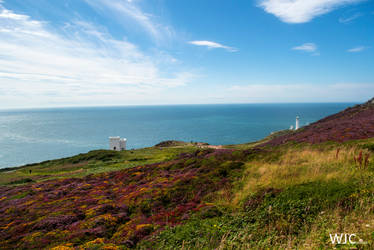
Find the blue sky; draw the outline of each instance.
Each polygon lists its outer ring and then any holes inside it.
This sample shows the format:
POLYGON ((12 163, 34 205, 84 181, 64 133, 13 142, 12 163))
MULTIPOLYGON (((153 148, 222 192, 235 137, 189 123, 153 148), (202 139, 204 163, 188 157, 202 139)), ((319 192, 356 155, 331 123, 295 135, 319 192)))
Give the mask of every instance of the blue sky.
POLYGON ((79 106, 178 104, 295 102, 362 102, 374 96, 374 2, 370 0, 230 0, 58 0, 0 0, 0 104, 2 108, 79 106))

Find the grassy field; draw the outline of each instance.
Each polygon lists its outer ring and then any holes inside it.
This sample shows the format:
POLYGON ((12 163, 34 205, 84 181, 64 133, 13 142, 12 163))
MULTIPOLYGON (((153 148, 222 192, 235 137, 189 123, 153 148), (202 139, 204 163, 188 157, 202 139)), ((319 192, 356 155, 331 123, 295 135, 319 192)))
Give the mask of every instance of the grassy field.
POLYGON ((340 143, 328 142, 319 144, 293 143, 277 146, 255 147, 264 142, 227 146, 223 149, 215 149, 180 143, 166 147, 156 147, 122 152, 104 151, 94 151, 76 156, 22 167, 12 170, 3 170, 0 174, 1 194, 0 203, 1 221, 0 226, 5 234, 1 236, 2 245, 24 247, 67 249, 74 247, 97 249, 103 248, 112 249, 179 249, 322 249, 334 247, 368 249, 373 246, 374 234, 374 138, 340 143), (361 238, 363 244, 345 245, 331 245, 330 234, 355 233, 357 243, 361 238))
MULTIPOLYGON (((343 144, 331 143, 312 145, 307 144, 287 145, 273 148, 268 152, 261 152, 246 162, 242 177, 236 181, 231 189, 222 189, 212 201, 220 212, 218 216, 210 218, 202 218, 198 215, 185 224, 167 229, 154 237, 158 249, 172 249, 176 248, 191 249, 257 249, 261 248, 290 249, 322 249, 334 247, 330 240, 330 234, 341 233, 353 233, 357 235, 356 242, 361 238, 364 244, 352 245, 335 245, 335 247, 347 248, 354 247, 369 249, 373 246, 374 234, 374 161, 373 154, 374 139, 344 143, 343 144)), ((146 240, 139 248, 146 248, 150 246, 146 240)))
POLYGON ((0 185, 12 185, 33 182, 37 182, 61 178, 82 177, 90 174, 94 174, 119 170, 141 165, 149 164, 171 160, 183 152, 191 152, 197 149, 195 145, 188 143, 172 147, 153 147, 119 152, 107 150, 99 150, 91 151, 85 154, 81 154, 71 157, 61 159, 42 162, 43 163, 32 164, 16 168, 0 169, 0 185))

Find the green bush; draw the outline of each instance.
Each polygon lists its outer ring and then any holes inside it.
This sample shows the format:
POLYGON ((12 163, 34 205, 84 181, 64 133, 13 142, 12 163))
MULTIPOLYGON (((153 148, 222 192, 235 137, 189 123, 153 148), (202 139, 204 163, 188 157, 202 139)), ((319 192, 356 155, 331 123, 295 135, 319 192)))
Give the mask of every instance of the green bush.
POLYGON ((374 152, 374 143, 367 143, 369 144, 365 144, 364 143, 363 148, 365 148, 373 152, 374 152))
POLYGON ((327 182, 313 182, 292 186, 284 190, 274 197, 270 195, 265 197, 261 206, 254 210, 248 212, 264 225, 272 224, 280 234, 293 234, 298 232, 313 221, 318 213, 326 209, 332 208, 337 205, 341 206, 344 210, 350 210, 354 205, 354 201, 349 196, 357 190, 356 184, 352 183, 341 183, 335 180, 327 182))
POLYGON ((25 179, 21 179, 9 182, 8 184, 22 184, 34 182, 35 181, 30 178, 23 178, 25 179))
POLYGON ((288 241, 283 235, 297 235, 308 230, 308 226, 313 222, 318 214, 325 210, 339 206, 344 210, 349 210, 354 208, 355 202, 351 195, 356 192, 358 186, 354 183, 342 183, 334 180, 327 182, 312 182, 293 186, 283 190, 271 189, 253 195, 250 199, 258 199, 258 203, 253 206, 248 206, 241 212, 237 212, 233 215, 229 212, 222 213, 215 207, 208 208, 193 216, 189 220, 186 224, 166 229, 151 239, 140 244, 138 248, 146 248, 147 244, 153 248, 162 249, 177 249, 183 246, 187 249, 212 249, 216 248, 220 245, 223 238, 225 238, 225 245, 232 247, 242 247, 243 245, 256 247, 261 246, 265 248, 279 244, 286 243, 281 240, 288 241))

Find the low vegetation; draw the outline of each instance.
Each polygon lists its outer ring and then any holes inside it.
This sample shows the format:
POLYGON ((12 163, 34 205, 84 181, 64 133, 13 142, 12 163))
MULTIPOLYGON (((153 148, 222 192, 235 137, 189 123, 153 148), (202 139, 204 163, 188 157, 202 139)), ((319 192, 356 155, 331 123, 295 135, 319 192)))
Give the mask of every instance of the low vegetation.
POLYGON ((374 171, 373 156, 360 145, 364 141, 347 145, 331 144, 314 146, 304 145, 296 147, 290 146, 270 152, 257 154, 255 158, 245 164, 242 177, 236 181, 232 189, 218 191, 214 204, 220 212, 210 218, 203 218, 198 213, 185 224, 168 228, 148 241, 144 241, 142 247, 147 248, 157 242, 157 248, 164 249, 184 248, 189 249, 233 249, 237 248, 252 249, 265 248, 288 249, 316 249, 333 247, 330 240, 330 234, 341 233, 355 233, 365 244, 360 247, 369 248, 373 244, 374 234, 374 186, 373 177, 374 171), (366 166, 360 166, 354 160, 362 151, 370 154, 370 159, 366 166))
POLYGON ((9 184, 14 184, 26 182, 38 182, 51 179, 73 177, 81 177, 92 174, 114 171, 132 167, 171 160, 178 156, 181 152, 191 152, 197 148, 185 143, 183 147, 155 147, 133 150, 119 152, 107 150, 97 150, 84 154, 80 154, 75 156, 62 159, 47 161, 36 164, 31 164, 15 168, 0 169, 0 185, 9 184))
POLYGON ((150 148, 120 152, 98 150, 68 158, 4 170, 0 174, 0 246, 4 248, 99 249, 265 249, 273 248, 277 249, 372 248, 374 243, 374 137, 358 140, 347 140, 341 143, 328 140, 315 143, 288 141, 282 144, 268 143, 296 134, 290 131, 274 135, 260 142, 218 148, 199 143, 165 142, 150 148), (356 234, 356 244, 332 244, 329 235, 347 233, 356 234))
POLYGON ((284 135, 278 136, 266 142, 266 145, 280 145, 289 142, 305 142, 314 144, 328 141, 343 142, 353 140, 364 139, 374 137, 374 98, 365 103, 348 108, 343 111, 325 118, 300 129, 292 133, 288 133, 284 135))
MULTIPOLYGON (((57 179, 45 181, 20 179, 1 187, 0 215, 2 232, 0 236, 3 246, 25 248, 31 245, 35 248, 50 247, 110 247, 147 249, 152 248, 166 249, 185 248, 219 248, 223 249, 268 247, 291 248, 320 248, 331 245, 329 233, 350 232, 355 233, 367 243, 372 245, 374 221, 374 185, 373 181, 374 163, 372 152, 373 139, 342 144, 330 143, 313 145, 307 144, 285 145, 277 147, 260 149, 239 145, 239 149, 212 149, 184 148, 180 154, 181 147, 164 148, 171 160, 114 171, 102 171, 77 178, 58 175, 57 179), (369 155, 368 160, 359 162, 359 156, 369 155)), ((111 170, 111 164, 115 165, 124 160, 124 153, 107 152, 116 156, 106 162, 105 150, 53 162, 60 164, 79 164, 83 162, 97 162, 111 170)), ((132 158, 127 158, 126 162, 145 161, 145 154, 125 152, 130 155, 137 154, 132 158)), ((42 169, 49 162, 25 168, 42 169)), ((160 157, 156 148, 151 148, 152 155, 160 157)))

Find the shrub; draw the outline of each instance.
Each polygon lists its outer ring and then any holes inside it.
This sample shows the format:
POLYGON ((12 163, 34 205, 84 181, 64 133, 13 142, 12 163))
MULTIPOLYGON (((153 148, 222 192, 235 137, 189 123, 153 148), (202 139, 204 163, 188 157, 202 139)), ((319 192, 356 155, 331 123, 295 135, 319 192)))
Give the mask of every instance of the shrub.
POLYGON ((293 234, 297 233, 305 226, 309 225, 314 219, 317 214, 323 210, 339 205, 344 209, 346 209, 353 204, 347 204, 346 199, 357 190, 355 183, 341 183, 335 180, 331 181, 327 182, 318 181, 292 186, 284 190, 274 197, 273 195, 265 195, 264 200, 261 206, 254 210, 248 211, 252 217, 257 217, 259 222, 264 225, 272 225, 275 227, 279 234, 293 234))
POLYGON ((23 178, 25 179, 21 179, 9 182, 8 184, 13 184, 11 185, 16 184, 22 184, 34 182, 34 180, 30 178, 23 178))

